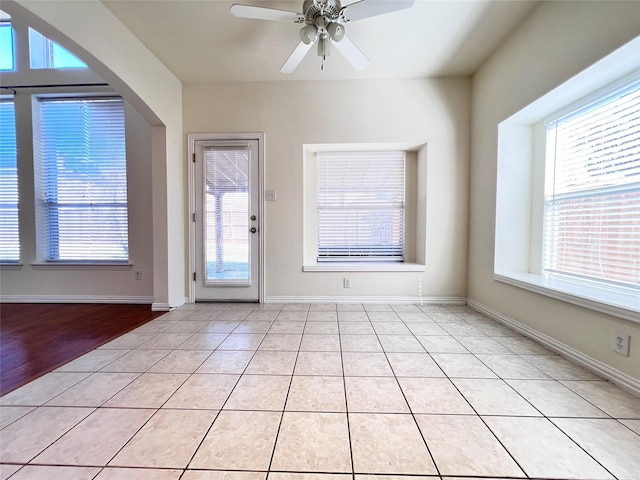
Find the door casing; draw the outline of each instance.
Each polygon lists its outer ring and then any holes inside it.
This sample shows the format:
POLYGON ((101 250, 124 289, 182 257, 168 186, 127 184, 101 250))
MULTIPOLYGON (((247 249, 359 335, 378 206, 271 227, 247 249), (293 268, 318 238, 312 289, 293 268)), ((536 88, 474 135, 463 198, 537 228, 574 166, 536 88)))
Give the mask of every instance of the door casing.
POLYGON ((260 304, 264 301, 265 284, 264 265, 264 250, 265 240, 264 215, 264 133, 206 133, 188 134, 188 209, 188 234, 189 256, 188 287, 188 301, 193 304, 196 300, 196 281, 194 277, 197 262, 196 253, 196 224, 194 220, 196 209, 196 166, 195 162, 196 142, 201 141, 213 141, 256 140, 258 144, 258 228, 260 233, 258 243, 259 252, 258 279, 259 284, 258 293, 260 304))

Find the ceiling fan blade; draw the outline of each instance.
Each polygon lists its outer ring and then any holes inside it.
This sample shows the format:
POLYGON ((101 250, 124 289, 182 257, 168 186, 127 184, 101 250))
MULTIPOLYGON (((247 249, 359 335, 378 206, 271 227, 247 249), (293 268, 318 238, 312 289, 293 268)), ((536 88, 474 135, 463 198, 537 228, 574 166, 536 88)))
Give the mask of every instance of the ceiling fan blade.
POLYGON ((304 15, 296 12, 261 7, 237 4, 233 4, 230 10, 232 15, 242 18, 265 20, 278 21, 294 23, 304 23, 305 19, 304 15))
POLYGON ((281 73, 292 73, 296 69, 310 49, 311 49, 315 42, 311 42, 307 44, 301 41, 300 41, 284 64, 281 68, 281 73))
POLYGON ((352 42, 350 38, 345 35, 340 41, 332 41, 332 43, 336 48, 352 65, 356 70, 361 71, 365 69, 369 64, 369 60, 359 48, 352 42))
POLYGON ((415 0, 362 0, 360 1, 343 7, 340 13, 340 18, 345 22, 351 22, 375 16, 393 12, 409 8, 413 6, 415 0))

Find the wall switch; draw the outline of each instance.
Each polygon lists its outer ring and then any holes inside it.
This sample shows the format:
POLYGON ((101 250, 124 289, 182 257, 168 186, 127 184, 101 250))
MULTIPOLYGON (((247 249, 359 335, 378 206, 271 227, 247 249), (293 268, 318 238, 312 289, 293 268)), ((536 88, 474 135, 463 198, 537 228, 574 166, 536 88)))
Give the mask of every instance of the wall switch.
POLYGON ((348 277, 344 277, 343 280, 343 288, 351 288, 351 279, 348 277))
POLYGON ((276 201, 276 190, 265 190, 265 200, 268 201, 276 201))
POLYGON ((135 279, 138 280, 142 280, 142 270, 135 270, 135 279))
POLYGON ((622 332, 616 331, 614 334, 613 339, 612 350, 617 353, 624 356, 629 356, 630 335, 622 332))

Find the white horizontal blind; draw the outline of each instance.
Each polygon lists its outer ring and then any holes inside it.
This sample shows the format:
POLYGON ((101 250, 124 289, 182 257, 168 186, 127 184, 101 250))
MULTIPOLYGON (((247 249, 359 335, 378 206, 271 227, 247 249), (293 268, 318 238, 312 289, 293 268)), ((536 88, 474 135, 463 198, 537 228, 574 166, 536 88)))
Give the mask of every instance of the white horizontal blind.
POLYGON ((322 152, 317 154, 318 168, 318 261, 403 261, 405 232, 405 152, 322 152))
POLYGON ((16 141, 15 116, 14 104, 12 100, 0 99, 0 262, 18 262, 20 257, 19 234, 19 208, 16 141))
POLYGON ((38 251, 40 256, 49 261, 128 261, 128 224, 124 105, 120 98, 43 98, 34 103, 34 144, 37 208, 38 251))
POLYGON ((640 288, 640 82, 585 108, 547 124, 547 158, 553 160, 547 169, 545 189, 544 239, 544 269, 546 273, 568 275, 587 280, 640 288))

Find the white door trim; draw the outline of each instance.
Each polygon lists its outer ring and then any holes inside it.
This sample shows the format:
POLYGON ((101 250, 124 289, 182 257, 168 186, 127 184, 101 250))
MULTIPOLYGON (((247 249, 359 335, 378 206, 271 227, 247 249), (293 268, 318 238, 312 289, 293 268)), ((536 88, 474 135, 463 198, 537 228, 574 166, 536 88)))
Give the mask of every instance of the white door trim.
POLYGON ((260 304, 264 301, 265 284, 264 263, 265 240, 264 219, 264 167, 265 163, 264 156, 264 133, 199 133, 195 134, 188 134, 188 154, 187 158, 188 166, 188 222, 189 268, 187 281, 188 285, 188 303, 195 303, 195 281, 192 276, 196 270, 196 225, 193 220, 196 209, 196 179, 195 165, 196 141, 241 140, 256 140, 258 144, 259 159, 258 172, 258 196, 259 212, 258 216, 259 240, 259 271, 258 278, 259 284, 258 295, 260 304))

